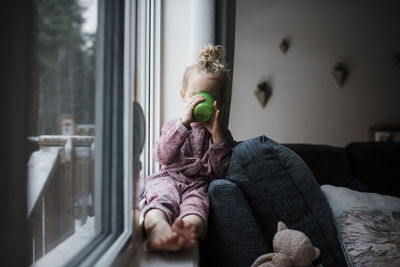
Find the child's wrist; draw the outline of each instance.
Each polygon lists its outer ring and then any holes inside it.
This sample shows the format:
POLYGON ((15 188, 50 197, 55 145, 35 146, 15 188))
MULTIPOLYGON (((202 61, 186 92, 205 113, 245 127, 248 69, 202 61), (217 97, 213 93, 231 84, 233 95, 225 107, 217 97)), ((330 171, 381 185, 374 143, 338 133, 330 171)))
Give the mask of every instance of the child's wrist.
POLYGON ((190 124, 191 123, 184 120, 181 118, 181 123, 187 128, 189 128, 190 124))
POLYGON ((218 144, 218 143, 222 142, 223 138, 223 137, 220 133, 216 133, 212 135, 213 141, 214 144, 218 144))

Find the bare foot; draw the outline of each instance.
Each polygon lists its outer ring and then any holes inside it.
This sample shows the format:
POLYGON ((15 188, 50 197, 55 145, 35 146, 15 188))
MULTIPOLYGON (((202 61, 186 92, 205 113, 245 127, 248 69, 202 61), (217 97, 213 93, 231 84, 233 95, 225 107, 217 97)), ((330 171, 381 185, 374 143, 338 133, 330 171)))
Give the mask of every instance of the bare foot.
POLYGON ((185 240, 183 236, 179 235, 176 231, 172 231, 172 229, 169 224, 165 221, 159 221, 156 223, 152 224, 146 228, 147 238, 147 243, 148 241, 147 248, 150 250, 162 250, 177 251, 181 249, 185 243, 185 240))
POLYGON ((196 235, 195 227, 189 222, 184 222, 181 218, 177 218, 173 224, 172 227, 172 232, 176 233, 180 236, 184 238, 184 242, 183 247, 187 248, 191 248, 195 245, 197 240, 196 235))

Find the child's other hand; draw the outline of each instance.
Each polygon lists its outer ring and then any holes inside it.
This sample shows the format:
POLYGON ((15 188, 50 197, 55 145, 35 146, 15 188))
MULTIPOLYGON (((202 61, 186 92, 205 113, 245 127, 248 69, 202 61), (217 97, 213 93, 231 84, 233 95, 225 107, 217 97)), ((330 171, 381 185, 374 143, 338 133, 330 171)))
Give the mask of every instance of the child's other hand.
POLYGON ((201 102, 204 101, 204 97, 200 95, 195 95, 191 97, 190 97, 185 103, 184 111, 182 116, 181 121, 184 126, 188 128, 190 125, 190 123, 194 121, 194 118, 193 111, 196 105, 201 102))
POLYGON ((206 123, 202 123, 210 133, 211 134, 213 139, 213 143, 216 144, 220 143, 222 141, 222 137, 219 120, 220 112, 220 111, 217 107, 217 101, 214 101, 214 114, 211 119, 207 122, 206 123))

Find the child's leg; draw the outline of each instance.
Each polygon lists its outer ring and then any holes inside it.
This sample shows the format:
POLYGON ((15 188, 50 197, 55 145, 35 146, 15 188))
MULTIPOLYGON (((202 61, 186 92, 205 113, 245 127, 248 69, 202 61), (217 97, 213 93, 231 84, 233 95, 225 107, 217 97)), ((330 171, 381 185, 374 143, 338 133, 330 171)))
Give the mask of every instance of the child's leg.
POLYGON ((143 210, 144 218, 144 225, 147 236, 148 248, 154 250, 179 250, 182 246, 184 242, 183 237, 181 237, 176 233, 171 230, 171 225, 176 217, 179 215, 180 194, 179 189, 175 182, 171 178, 166 176, 167 177, 149 177, 146 184, 145 196, 147 203, 143 210))
POLYGON ((209 205, 209 201, 208 194, 206 190, 207 186, 207 182, 203 181, 194 181, 189 185, 188 185, 182 196, 181 210, 181 214, 179 216, 181 219, 178 218, 175 222, 173 226, 173 231, 176 231, 185 237, 185 247, 193 247, 198 239, 204 236, 206 229, 206 225, 208 214, 209 205))
POLYGON ((165 250, 176 251, 181 249, 185 242, 184 236, 179 235, 175 230, 174 232, 169 224, 167 217, 163 211, 156 209, 150 209, 146 214, 144 220, 144 226, 147 236, 148 248, 151 250, 165 250))

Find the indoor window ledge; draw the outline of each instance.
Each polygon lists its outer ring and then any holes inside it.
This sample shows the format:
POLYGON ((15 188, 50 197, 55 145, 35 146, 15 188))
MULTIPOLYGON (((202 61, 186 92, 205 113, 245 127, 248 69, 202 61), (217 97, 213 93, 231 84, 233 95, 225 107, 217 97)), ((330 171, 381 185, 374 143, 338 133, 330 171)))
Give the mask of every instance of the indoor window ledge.
MULTIPOLYGON (((129 267, 199 267, 199 247, 197 243, 195 247, 187 249, 177 252, 149 252, 144 249, 146 240, 143 223, 143 217, 140 216, 140 211, 136 210, 133 214, 136 227, 135 234, 131 236, 131 237, 113 263, 112 267, 126 266, 129 267)), ((142 199, 139 204, 142 209, 145 201, 144 200, 142 199)))
MULTIPOLYGON (((135 267, 199 267, 199 249, 198 245, 190 249, 183 250, 178 252, 149 252, 144 250, 145 239, 142 235, 135 238, 131 239, 111 266, 116 267, 120 266, 135 267)), ((137 231, 141 232, 140 227, 137 231)))
POLYGON ((195 267, 199 266, 198 251, 198 245, 191 249, 188 249, 177 252, 148 252, 144 251, 143 246, 143 241, 139 247, 140 251, 139 250, 137 255, 138 259, 138 266, 143 267, 187 267, 195 267))

